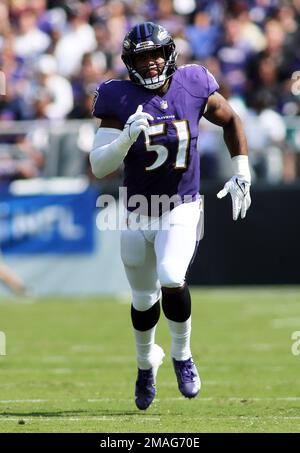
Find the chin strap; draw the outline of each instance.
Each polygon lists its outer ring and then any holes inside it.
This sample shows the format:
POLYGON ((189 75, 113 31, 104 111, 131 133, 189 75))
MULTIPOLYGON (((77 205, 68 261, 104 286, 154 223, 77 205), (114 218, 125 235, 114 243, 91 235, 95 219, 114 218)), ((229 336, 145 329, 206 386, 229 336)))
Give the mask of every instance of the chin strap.
MULTIPOLYGON (((155 90, 162 87, 165 84, 166 80, 156 83, 148 84, 149 85, 145 84, 143 85, 145 89, 146 88, 151 90, 155 90)), ((147 78, 146 80, 148 80, 147 78)))
POLYGON ((162 73, 161 74, 157 76, 144 79, 135 69, 132 73, 138 78, 140 82, 143 87, 148 89, 153 90, 157 89, 163 86, 168 78, 166 74, 168 67, 166 63, 162 73))

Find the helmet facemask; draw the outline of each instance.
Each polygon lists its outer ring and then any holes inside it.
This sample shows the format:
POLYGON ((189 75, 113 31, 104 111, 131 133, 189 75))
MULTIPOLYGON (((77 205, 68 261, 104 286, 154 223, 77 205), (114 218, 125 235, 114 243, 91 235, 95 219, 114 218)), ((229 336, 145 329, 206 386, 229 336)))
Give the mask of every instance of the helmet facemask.
POLYGON ((175 45, 172 39, 165 30, 161 27, 151 23, 146 23, 151 30, 152 26, 152 36, 148 36, 149 39, 142 41, 135 39, 135 35, 132 36, 132 32, 127 35, 124 41, 123 48, 122 59, 126 66, 131 80, 135 83, 149 89, 154 90, 159 88, 164 85, 167 79, 172 76, 176 69, 176 64, 177 54, 175 50, 175 45), (161 50, 161 56, 164 60, 163 66, 162 66, 154 61, 159 57, 153 58, 154 64, 152 64, 150 68, 148 63, 145 67, 139 66, 137 69, 135 59, 142 53, 157 51, 157 50, 161 50), (157 36, 157 29, 160 33, 164 32, 167 36, 166 39, 167 43, 158 43, 157 36), (154 76, 146 76, 145 74, 156 66, 157 70, 157 74, 154 76))
POLYGON ((137 79, 138 79, 140 84, 146 88, 154 90, 159 88, 164 85, 165 81, 172 75, 177 55, 175 54, 174 50, 165 48, 170 46, 163 47, 158 47, 154 50, 161 49, 162 51, 162 57, 164 61, 162 64, 154 63, 154 67, 156 66, 157 71, 157 75, 145 77, 144 73, 152 69, 147 65, 138 69, 136 68, 136 64, 134 63, 135 57, 139 55, 138 53, 133 57, 131 58, 132 62, 132 75, 137 79))

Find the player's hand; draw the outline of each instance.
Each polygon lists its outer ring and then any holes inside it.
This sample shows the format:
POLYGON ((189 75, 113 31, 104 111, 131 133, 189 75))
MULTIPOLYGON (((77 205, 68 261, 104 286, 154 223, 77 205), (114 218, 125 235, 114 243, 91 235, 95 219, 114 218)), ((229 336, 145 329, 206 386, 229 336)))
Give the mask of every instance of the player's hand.
POLYGON ((232 206, 233 220, 237 220, 240 213, 242 219, 245 218, 247 211, 251 204, 250 189, 250 183, 245 180, 240 178, 234 175, 224 186, 224 188, 216 195, 220 199, 224 197, 229 193, 230 193, 232 200, 232 206))
POLYGON ((130 116, 127 121, 125 125, 124 130, 128 135, 128 141, 132 144, 137 140, 141 132, 145 132, 149 129, 149 124, 148 120, 154 121, 154 119, 151 115, 143 111, 143 106, 139 105, 135 113, 130 116))
POLYGON ((230 180, 226 182, 222 190, 218 192, 217 197, 220 199, 224 197, 229 193, 230 193, 232 200, 232 208, 233 220, 237 220, 240 214, 242 219, 244 219, 247 211, 251 204, 250 190, 251 182, 251 176, 248 161, 248 156, 244 155, 233 156, 232 161, 233 169, 235 174, 230 180))

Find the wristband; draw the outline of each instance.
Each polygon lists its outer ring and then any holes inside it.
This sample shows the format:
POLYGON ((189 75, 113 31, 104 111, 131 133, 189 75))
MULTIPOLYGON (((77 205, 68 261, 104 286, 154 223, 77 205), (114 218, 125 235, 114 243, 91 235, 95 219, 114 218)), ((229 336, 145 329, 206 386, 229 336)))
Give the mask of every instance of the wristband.
POLYGON ((246 181, 250 183, 251 181, 251 176, 249 166, 249 160, 247 155, 239 155, 232 157, 232 163, 233 171, 234 175, 245 178, 246 181))

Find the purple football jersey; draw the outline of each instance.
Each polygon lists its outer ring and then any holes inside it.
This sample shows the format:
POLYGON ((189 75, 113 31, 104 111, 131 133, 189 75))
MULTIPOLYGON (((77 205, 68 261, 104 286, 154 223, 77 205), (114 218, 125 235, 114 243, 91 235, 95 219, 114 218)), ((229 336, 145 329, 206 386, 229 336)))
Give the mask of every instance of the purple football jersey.
POLYGON ((129 116, 133 114, 139 105, 143 104, 143 111, 153 116, 154 121, 149 121, 150 126, 147 136, 142 132, 137 141, 133 144, 124 160, 124 184, 128 192, 128 197, 138 194, 144 195, 149 200, 152 195, 178 195, 182 198, 186 195, 195 196, 199 193, 200 175, 199 155, 196 146, 199 129, 198 124, 200 119, 203 114, 208 97, 220 87, 210 72, 203 66, 192 64, 180 67, 174 72, 169 89, 163 96, 159 96, 151 91, 129 81, 110 80, 102 84, 97 90, 94 103, 93 115, 99 118, 116 117, 124 127, 129 116))

